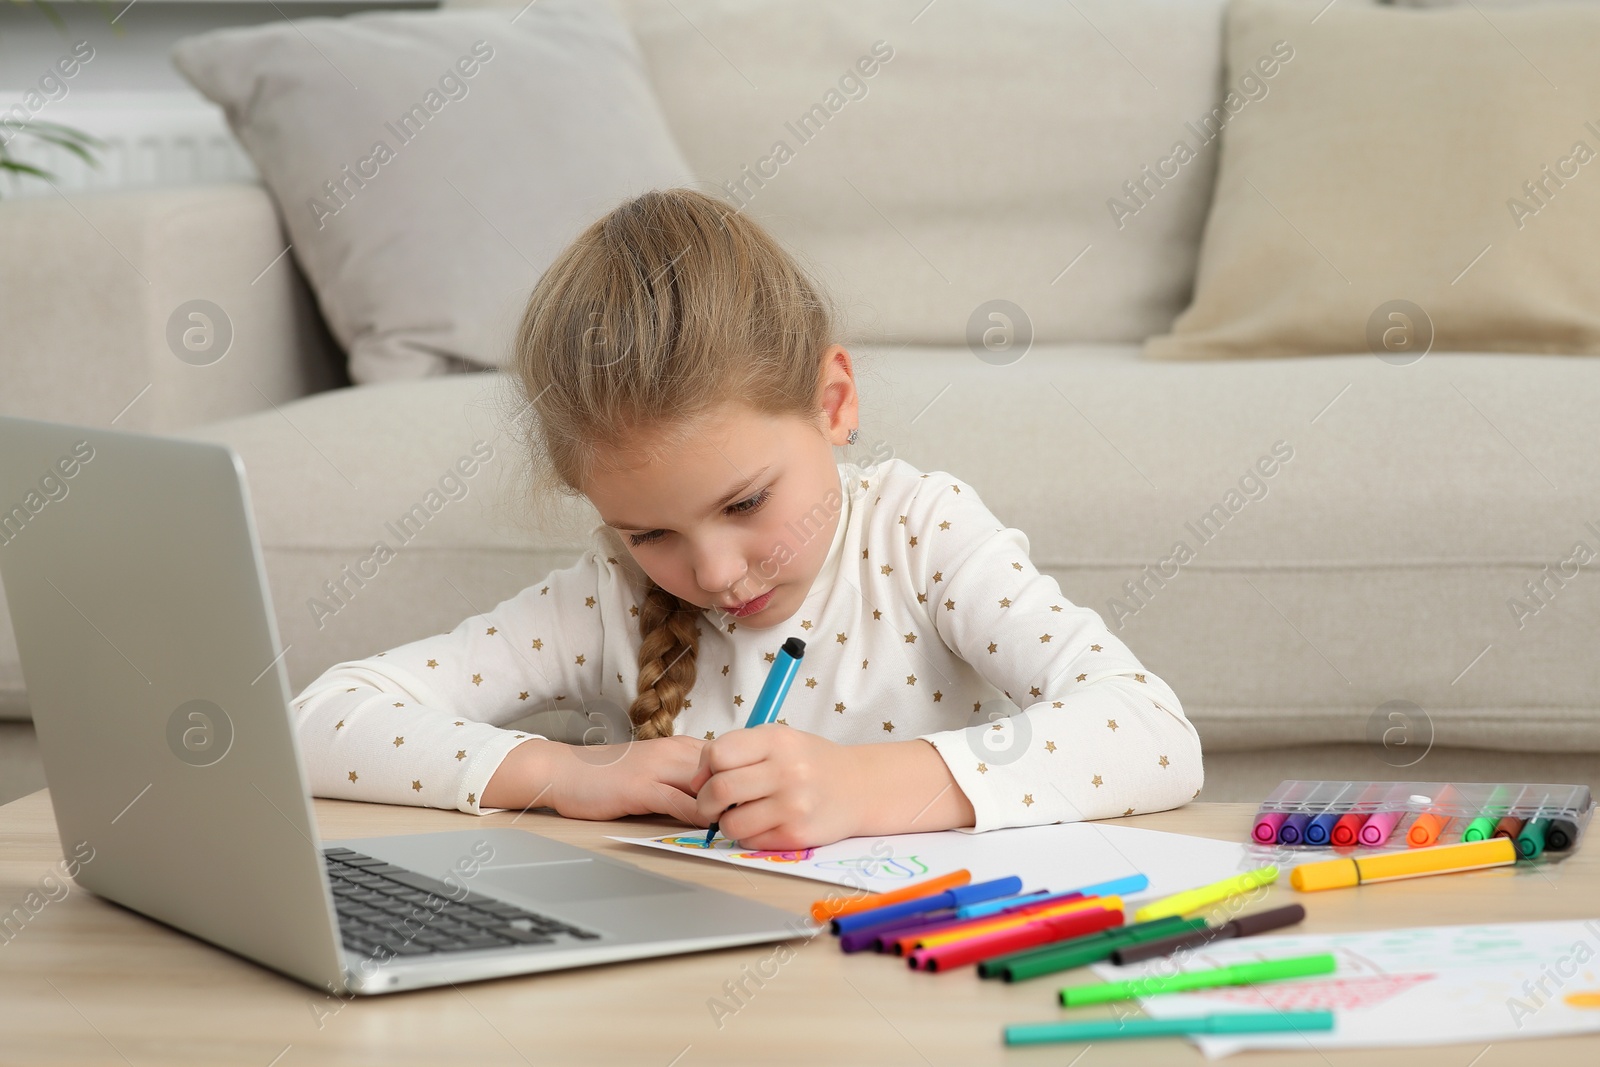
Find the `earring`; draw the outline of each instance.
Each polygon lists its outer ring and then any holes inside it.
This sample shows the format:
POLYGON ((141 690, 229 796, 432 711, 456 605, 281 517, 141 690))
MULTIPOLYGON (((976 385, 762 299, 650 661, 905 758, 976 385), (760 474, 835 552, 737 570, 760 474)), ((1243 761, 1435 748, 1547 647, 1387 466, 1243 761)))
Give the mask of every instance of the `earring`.
POLYGON ((854 445, 857 440, 859 431, 855 428, 851 428, 847 437, 847 444, 854 445))

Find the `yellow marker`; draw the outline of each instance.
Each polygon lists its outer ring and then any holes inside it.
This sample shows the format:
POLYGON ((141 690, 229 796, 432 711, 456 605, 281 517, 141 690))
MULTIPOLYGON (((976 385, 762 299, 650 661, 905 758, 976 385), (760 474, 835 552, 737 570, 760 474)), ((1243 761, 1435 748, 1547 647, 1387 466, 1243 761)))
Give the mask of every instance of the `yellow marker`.
POLYGON ((1514 864, 1517 860, 1516 845, 1506 837, 1472 842, 1413 849, 1408 852, 1339 859, 1300 865, 1291 872, 1290 883, 1296 890, 1304 892, 1350 887, 1368 883, 1480 869, 1514 864))
POLYGON ((1135 913, 1134 921, 1139 922, 1194 912, 1232 896, 1243 894, 1261 886, 1272 884, 1278 879, 1278 869, 1274 864, 1231 877, 1210 885, 1178 893, 1142 907, 1135 913))
POLYGON ((1564 997, 1565 1002, 1573 1007, 1586 1008, 1600 1008, 1600 990, 1591 990, 1589 991, 1581 991, 1568 994, 1564 997))

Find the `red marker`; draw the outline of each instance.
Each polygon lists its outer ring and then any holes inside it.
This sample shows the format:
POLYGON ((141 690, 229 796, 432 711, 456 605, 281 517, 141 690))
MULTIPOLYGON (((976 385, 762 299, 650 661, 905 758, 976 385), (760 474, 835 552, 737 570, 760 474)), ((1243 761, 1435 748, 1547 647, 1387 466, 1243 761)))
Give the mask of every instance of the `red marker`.
POLYGON ((1333 828, 1330 837, 1332 845, 1339 847, 1346 847, 1353 846, 1358 843, 1360 831, 1367 818, 1367 814, 1359 813, 1349 813, 1340 818, 1333 828))
POLYGON ((1088 934, 1123 924, 1124 914, 1121 909, 1098 908, 1039 920, 1022 926, 977 936, 935 947, 912 951, 908 962, 912 969, 943 972, 983 960, 1088 934))

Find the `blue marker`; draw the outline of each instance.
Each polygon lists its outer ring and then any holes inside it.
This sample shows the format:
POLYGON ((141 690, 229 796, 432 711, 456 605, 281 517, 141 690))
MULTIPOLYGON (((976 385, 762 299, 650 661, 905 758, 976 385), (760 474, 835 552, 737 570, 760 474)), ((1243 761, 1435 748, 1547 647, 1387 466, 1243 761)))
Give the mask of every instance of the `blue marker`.
MULTIPOLYGON (((792 682, 797 674, 799 664, 805 650, 804 640, 790 636, 782 645, 773 662, 766 680, 759 694, 745 725, 749 728, 770 723, 776 718, 792 682)), ((718 820, 710 823, 704 844, 709 848, 718 828, 718 820)))
POLYGON ((1007 900, 995 900, 969 904, 957 908, 955 919, 974 918, 1005 911, 1010 907, 1064 900, 1074 897, 1102 897, 1116 895, 1130 896, 1142 892, 1148 888, 1148 878, 1141 873, 1058 893, 1041 892, 1007 900))
POLYGON ((967 904, 1004 898, 1013 899, 1021 887, 1021 879, 1015 875, 1003 878, 961 886, 927 897, 921 897, 836 917, 830 922, 834 933, 843 934, 901 919, 959 907, 967 904))

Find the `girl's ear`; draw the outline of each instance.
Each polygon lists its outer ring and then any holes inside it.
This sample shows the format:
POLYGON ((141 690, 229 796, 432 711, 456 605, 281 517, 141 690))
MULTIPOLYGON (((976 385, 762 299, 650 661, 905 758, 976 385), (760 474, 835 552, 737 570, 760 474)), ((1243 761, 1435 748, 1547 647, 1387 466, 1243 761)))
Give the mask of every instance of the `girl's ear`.
POLYGON ((820 387, 821 409, 824 421, 824 432, 832 445, 845 446, 849 433, 859 425, 858 398, 853 375, 853 367, 850 355, 842 345, 832 345, 824 353, 820 387))

